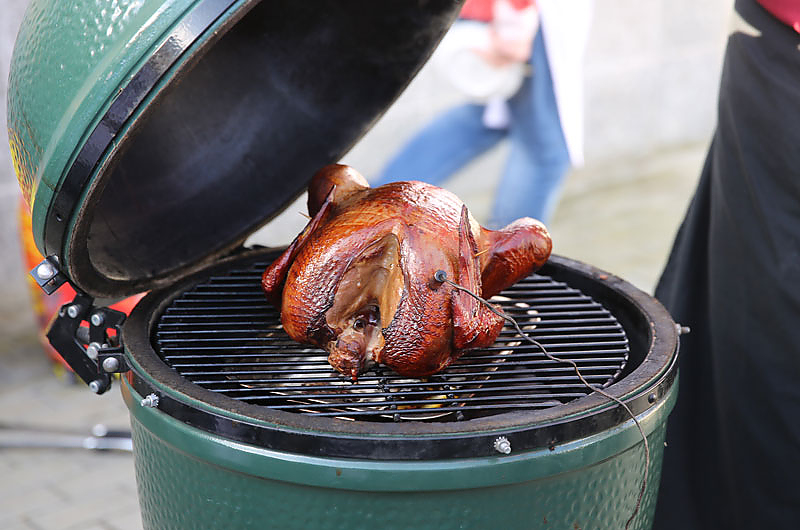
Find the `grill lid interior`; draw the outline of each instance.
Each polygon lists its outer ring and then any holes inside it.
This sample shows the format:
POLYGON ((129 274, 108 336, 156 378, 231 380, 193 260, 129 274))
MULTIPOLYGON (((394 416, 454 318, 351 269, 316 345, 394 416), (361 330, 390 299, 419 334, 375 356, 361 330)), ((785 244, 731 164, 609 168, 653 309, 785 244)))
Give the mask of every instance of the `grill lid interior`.
MULTIPOLYGON (((297 197, 317 168, 338 160, 370 127, 408 84, 458 13, 459 1, 435 0, 420 3, 403 0, 324 0, 319 2, 195 0, 164 37, 147 26, 131 38, 154 40, 143 56, 116 57, 132 47, 120 45, 106 50, 108 63, 133 65, 130 75, 106 94, 109 106, 99 112, 98 123, 76 133, 82 143, 69 148, 77 154, 58 185, 41 186, 35 202, 34 236, 47 255, 58 254, 63 270, 80 289, 96 297, 122 296, 171 284, 228 252, 297 197)), ((70 11, 57 21, 57 31, 96 17, 88 11, 76 16, 70 11)), ((89 78, 86 86, 103 86, 89 78)), ((42 60, 42 64, 58 63, 59 59, 42 60)))

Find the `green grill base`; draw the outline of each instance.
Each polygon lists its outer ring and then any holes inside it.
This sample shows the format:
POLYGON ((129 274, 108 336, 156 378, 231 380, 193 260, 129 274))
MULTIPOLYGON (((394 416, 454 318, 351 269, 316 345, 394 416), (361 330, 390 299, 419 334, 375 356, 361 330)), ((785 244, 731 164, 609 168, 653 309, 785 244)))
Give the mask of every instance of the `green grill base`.
MULTIPOLYGON (((638 430, 631 420, 619 427, 563 446, 519 455, 432 462, 388 462, 314 458, 276 452, 236 442, 190 427, 152 408, 140 406, 140 397, 125 383, 122 392, 131 413, 135 467, 144 528, 148 530, 280 528, 285 529, 371 529, 450 528, 623 529, 635 506, 644 466, 644 450, 638 430)), ((660 477, 667 417, 675 402, 676 384, 661 403, 640 416, 651 447, 649 478, 641 509, 631 529, 651 529, 660 477)))

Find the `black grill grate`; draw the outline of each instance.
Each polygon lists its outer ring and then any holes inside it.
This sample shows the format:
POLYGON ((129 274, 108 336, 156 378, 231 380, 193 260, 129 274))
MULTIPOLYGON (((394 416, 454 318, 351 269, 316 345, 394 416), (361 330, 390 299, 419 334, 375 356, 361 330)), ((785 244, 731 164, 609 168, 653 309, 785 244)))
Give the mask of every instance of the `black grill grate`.
MULTIPOLYGON (((540 409, 562 404, 588 394, 589 390, 579 381, 572 366, 547 359, 537 347, 523 340, 507 325, 492 347, 471 351, 444 371, 424 380, 404 378, 381 366, 361 376, 355 384, 329 367, 326 351, 293 342, 282 330, 278 311, 268 304, 260 288, 260 277, 268 262, 261 261, 214 276, 184 292, 171 302, 157 324, 153 346, 166 364, 197 385, 241 401, 297 413, 331 416, 347 420, 398 421, 456 421, 521 409, 540 409)), ((534 274, 491 299, 517 320, 522 328, 554 355, 576 361, 584 377, 594 386, 606 387, 617 379, 628 361, 629 349, 627 337, 619 322, 601 304, 577 290, 548 277, 534 274)))

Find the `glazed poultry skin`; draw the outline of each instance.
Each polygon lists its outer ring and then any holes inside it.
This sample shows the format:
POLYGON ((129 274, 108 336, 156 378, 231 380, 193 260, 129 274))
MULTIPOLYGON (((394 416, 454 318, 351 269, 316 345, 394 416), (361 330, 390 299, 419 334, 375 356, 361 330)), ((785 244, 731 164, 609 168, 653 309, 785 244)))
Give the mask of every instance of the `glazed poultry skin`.
POLYGON ((444 369, 467 350, 492 345, 503 326, 503 319, 466 293, 433 279, 436 271, 443 270, 451 280, 487 299, 541 267, 551 254, 552 241, 543 223, 525 217, 496 232, 482 228, 470 215, 465 205, 452 193, 424 182, 395 182, 371 189, 362 175, 346 165, 328 165, 315 174, 309 185, 308 209, 311 220, 288 248, 265 270, 261 284, 269 300, 280 310, 283 327, 291 339, 325 348, 331 366, 354 380, 374 363, 384 364, 405 377, 425 377, 444 369))

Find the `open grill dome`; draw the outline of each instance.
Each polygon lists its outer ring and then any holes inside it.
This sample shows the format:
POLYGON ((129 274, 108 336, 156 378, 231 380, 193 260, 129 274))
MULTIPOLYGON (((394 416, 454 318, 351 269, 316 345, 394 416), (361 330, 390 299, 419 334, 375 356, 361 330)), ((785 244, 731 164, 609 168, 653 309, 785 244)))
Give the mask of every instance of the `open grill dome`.
POLYGON ((105 2, 68 2, 33 0, 21 28, 9 73, 8 126, 17 174, 25 197, 32 206, 32 233, 42 255, 55 257, 62 271, 77 288, 94 297, 117 298, 167 286, 226 255, 299 196, 316 169, 340 159, 404 90, 458 14, 461 1, 362 0, 301 2, 290 0, 174 0, 129 2, 128 8, 110 9, 105 2))

